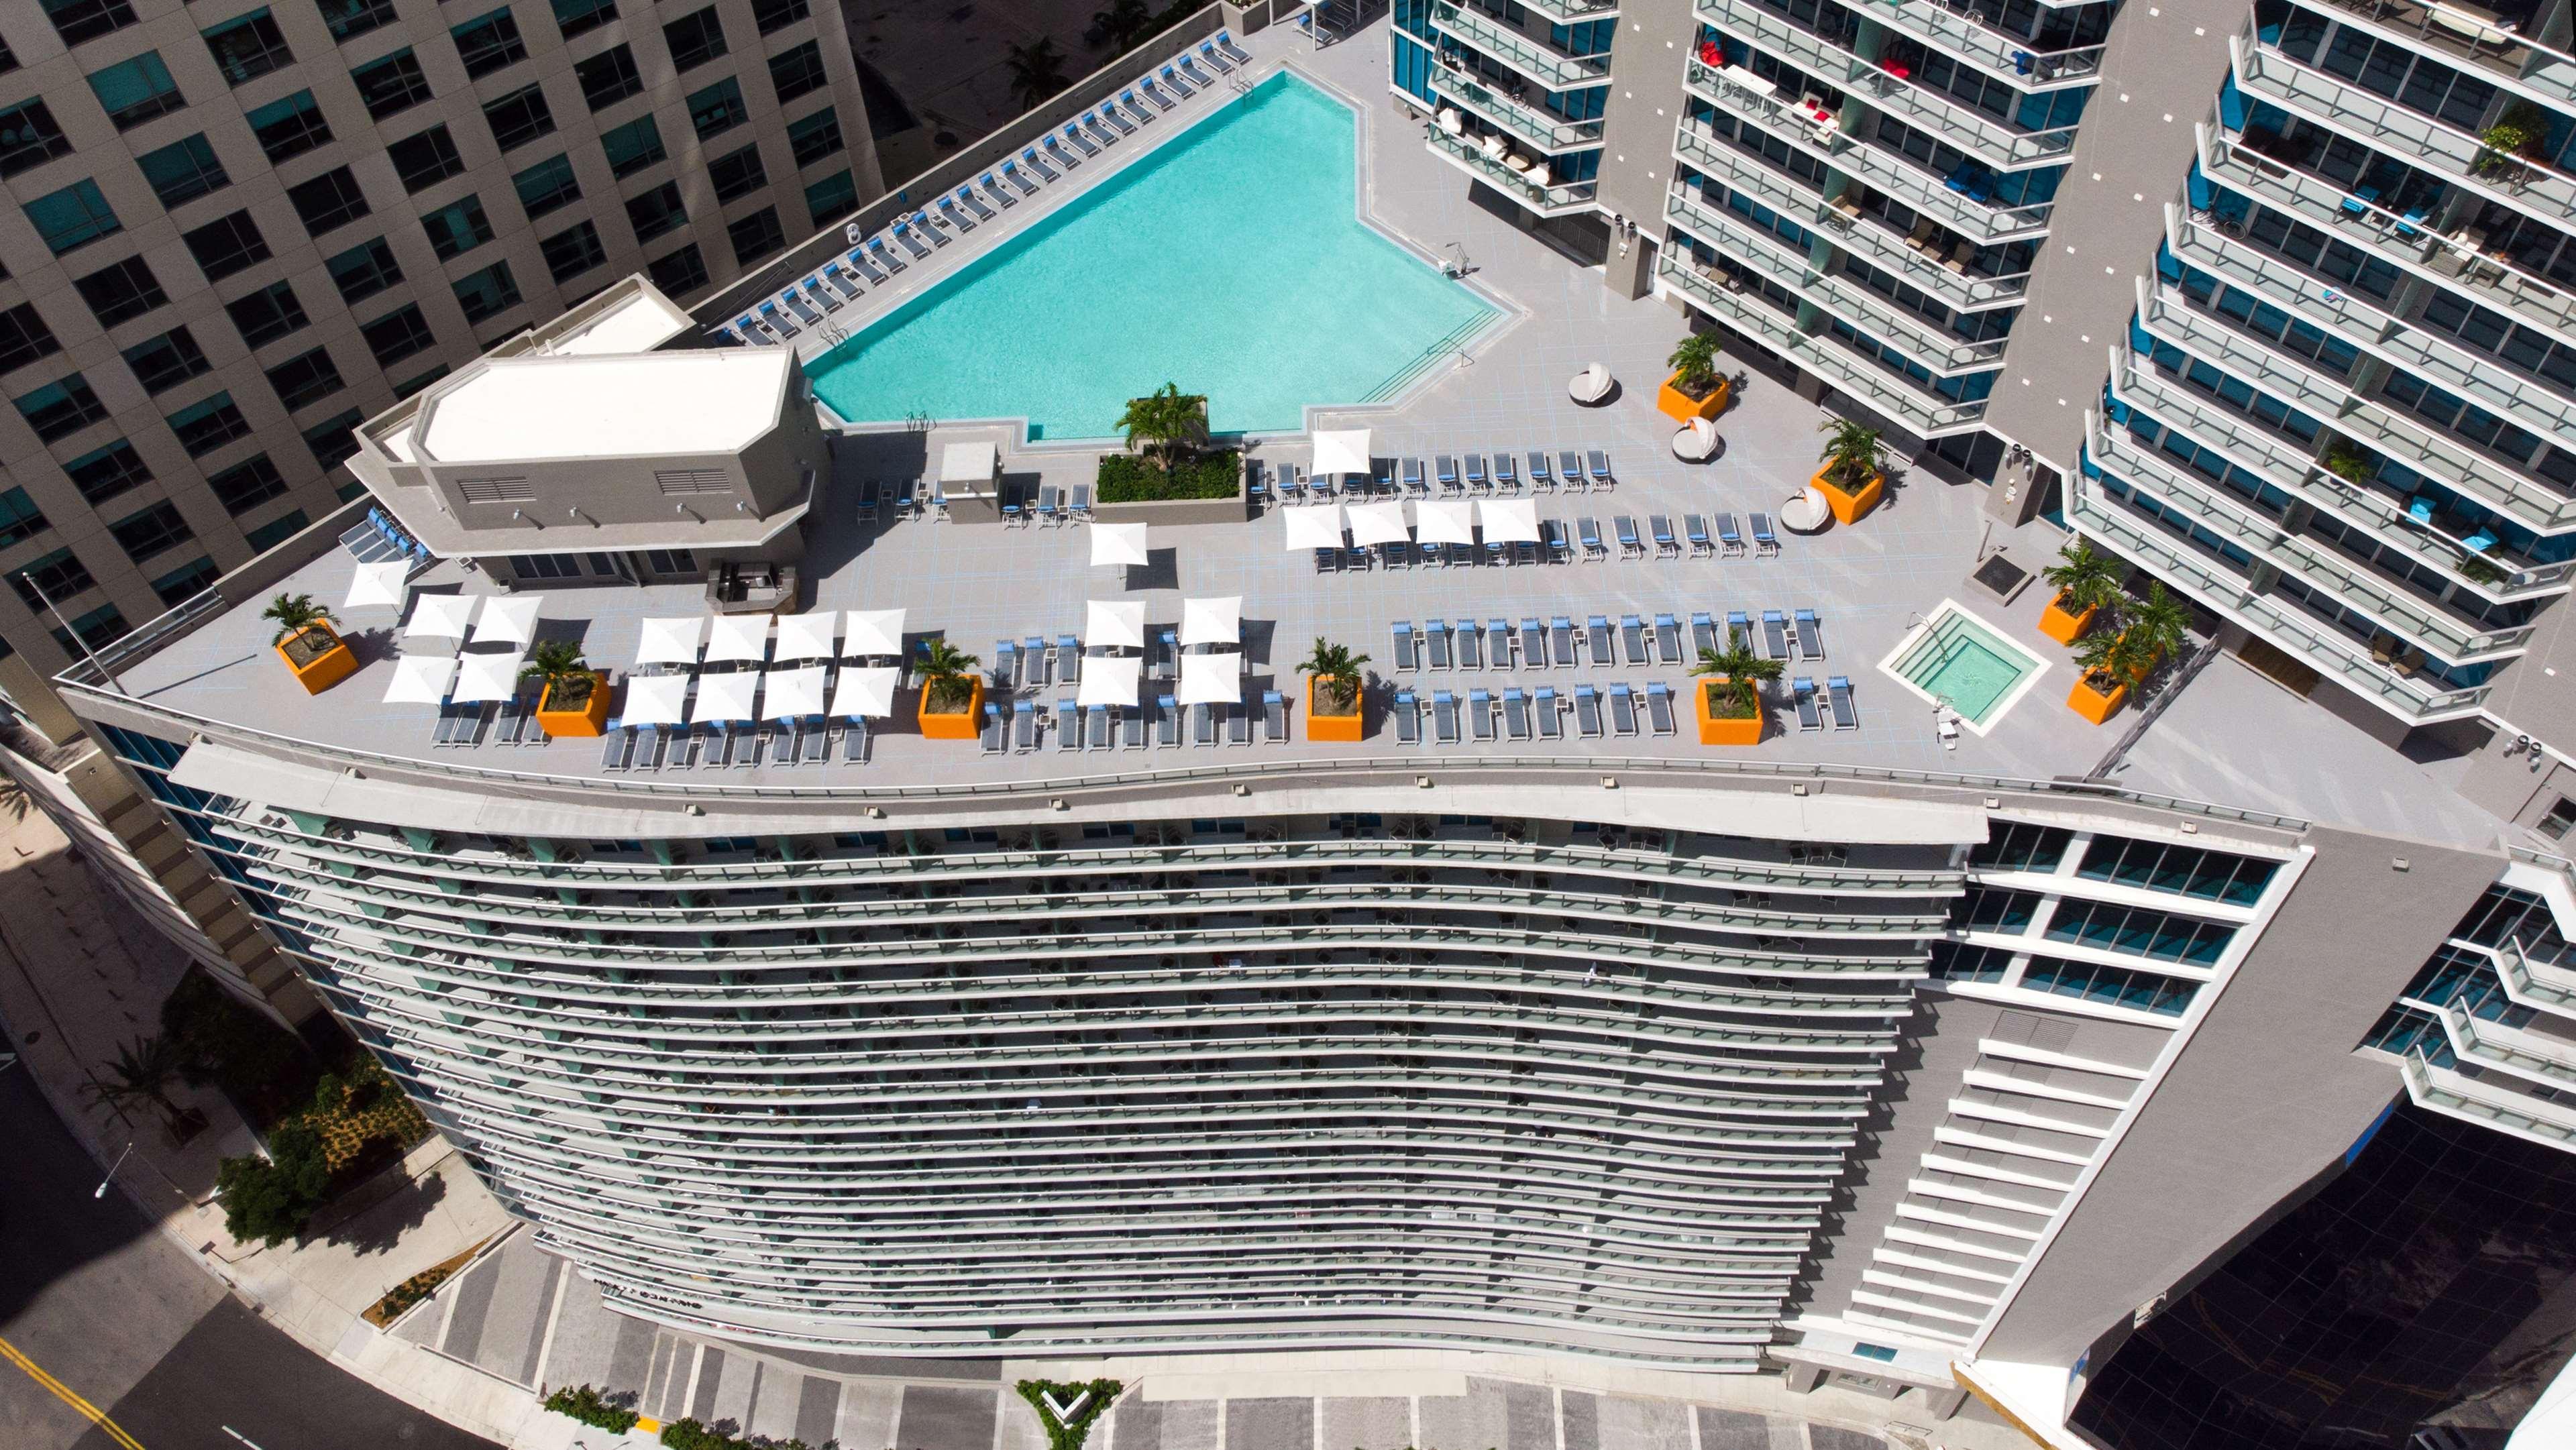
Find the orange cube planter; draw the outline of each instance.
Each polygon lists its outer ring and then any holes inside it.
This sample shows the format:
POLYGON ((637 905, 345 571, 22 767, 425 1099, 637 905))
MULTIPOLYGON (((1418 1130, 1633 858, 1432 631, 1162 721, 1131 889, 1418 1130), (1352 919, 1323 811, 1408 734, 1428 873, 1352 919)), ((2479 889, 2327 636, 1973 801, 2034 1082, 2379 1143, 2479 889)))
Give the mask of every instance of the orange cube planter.
POLYGON ((1764 733, 1766 712, 1757 707, 1756 713, 1746 717, 1719 717, 1710 712, 1711 686, 1728 682, 1724 676, 1700 680, 1694 692, 1694 708, 1700 744, 1711 746, 1751 746, 1759 744, 1764 733))
POLYGON ((2068 699, 2069 707, 2091 723, 2102 724, 2125 702, 2130 689, 2129 683, 2115 681, 2107 692, 2098 689, 2094 683, 2098 676, 2082 675, 2076 680, 2068 699))
POLYGON ((1874 473, 1860 489, 1848 491, 1828 479, 1824 470, 1820 469, 1811 479, 1811 485, 1823 495, 1835 519, 1844 524, 1853 524, 1870 512, 1881 499, 1884 485, 1883 475, 1874 473))
POLYGON ((1674 386, 1680 375, 1678 371, 1665 380, 1658 391, 1657 404, 1659 411, 1679 422, 1686 422, 1693 418, 1714 419, 1724 410, 1730 398, 1731 382, 1723 376, 1718 377, 1713 391, 1704 399, 1694 399, 1674 386))
POLYGON ((985 682, 978 676, 970 678, 970 693, 963 709, 956 712, 935 712, 930 708, 931 688, 923 689, 917 717, 921 735, 935 739, 972 740, 977 738, 985 682))
POLYGON ((541 696, 536 717, 539 727, 550 737, 597 737, 604 731, 609 699, 608 681, 605 673, 591 672, 592 690, 581 705, 558 709, 554 704, 555 685, 549 682, 541 696))
POLYGON ((1320 677, 1310 675, 1307 680, 1306 699, 1306 735, 1309 740, 1319 742, 1354 743, 1362 739, 1362 718, 1359 699, 1354 698, 1352 711, 1347 714, 1334 714, 1322 709, 1318 702, 1317 687, 1320 677))
POLYGON ((276 651, 308 693, 317 694, 346 678, 358 668, 354 654, 329 624, 315 623, 277 643, 276 651))
POLYGON ((2052 597, 2039 622, 2040 632, 2060 644, 2071 645, 2083 634, 2098 613, 2098 607, 2088 608, 2078 613, 2070 613, 2062 608, 2062 595, 2052 597))

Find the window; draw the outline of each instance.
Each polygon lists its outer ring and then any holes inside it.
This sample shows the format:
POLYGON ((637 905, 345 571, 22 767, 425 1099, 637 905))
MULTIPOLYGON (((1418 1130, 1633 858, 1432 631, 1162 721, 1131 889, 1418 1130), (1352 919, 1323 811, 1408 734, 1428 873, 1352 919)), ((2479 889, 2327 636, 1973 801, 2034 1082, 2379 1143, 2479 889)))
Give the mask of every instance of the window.
POLYGON ((614 176, 622 178, 666 159, 667 153, 662 143, 653 117, 648 115, 602 133, 602 146, 614 176))
POLYGON ((541 251, 553 281, 560 285, 573 277, 604 264, 606 257, 597 229, 591 221, 585 220, 564 231, 541 241, 541 251))
POLYGON ((116 606, 109 603, 71 620, 69 629, 57 628, 50 631, 58 646, 68 654, 78 647, 94 650, 105 647, 130 632, 130 627, 116 606))
POLYGON ((426 78, 411 48, 407 47, 352 71, 351 76, 371 117, 381 120, 429 98, 432 94, 426 78))
POLYGON ((725 203, 758 190, 768 184, 757 145, 742 148, 707 163, 707 171, 713 182, 717 202, 725 203))
POLYGON ((493 239, 494 233, 477 195, 469 195, 456 202, 432 212, 423 218, 423 227, 440 261, 451 260, 493 239))
POLYGON ((753 17, 759 34, 767 35, 797 21, 807 18, 810 13, 809 0, 753 0, 753 17))
POLYGON ((812 228, 819 232, 856 209, 855 179, 849 170, 845 169, 807 187, 804 192, 812 228))
POLYGON ((706 285, 709 279, 699 249, 694 242, 648 264, 648 273, 657 287, 675 298, 706 285))
POLYGON ((2232 939, 2235 927, 2177 915, 2107 903, 2062 900, 2045 933, 2051 940, 2073 942, 2105 950, 2203 966, 2215 965, 2232 939))
POLYGON ((171 208, 230 185, 230 179, 204 134, 197 134, 140 156, 136 162, 164 208, 171 208))
POLYGON ((336 466, 359 450, 353 431, 363 420, 363 414, 354 407, 303 430, 302 435, 318 466, 326 471, 336 466))
POLYGON ((447 125, 439 124, 425 131, 392 143, 387 150, 407 191, 415 193, 466 170, 447 125))
POLYGON ((294 411, 342 389, 344 381, 326 348, 317 347, 266 370, 268 381, 288 411, 294 411))
POLYGON ((48 521, 23 488, 12 487, 0 492, 0 548, 12 547, 44 532, 49 526, 48 521))
POLYGON ((295 206, 311 237, 318 238, 339 227, 369 214, 370 207, 350 168, 342 166, 288 189, 287 195, 295 206))
POLYGON ((626 201, 626 209, 639 242, 648 241, 686 223, 687 217, 676 182, 666 182, 652 190, 626 201))
POLYGON ((155 578, 150 582, 158 599, 166 607, 176 607, 210 588, 220 576, 220 571, 210 558, 200 556, 196 561, 155 578))
POLYGON ((232 514, 237 516, 286 492, 286 484, 265 454, 258 454, 230 468, 209 476, 207 483, 215 498, 232 514))
POLYGON ((0 112, 0 176, 11 176, 73 152, 72 143, 65 137, 42 99, 31 99, 0 112))
POLYGON ((1929 974, 1935 980, 2001 983, 2016 953, 2008 949, 1950 941, 1936 941, 1931 944, 1929 974))
POLYGON ((435 337, 417 305, 407 304, 395 312, 361 326, 361 334, 379 366, 388 368, 399 361, 435 346, 435 337))
POLYGON ((181 235, 209 283, 216 281, 267 259, 272 255, 247 210, 234 212, 181 235))
POLYGON ((394 386, 398 399, 410 397, 447 375, 450 367, 442 363, 419 375, 394 386))
POLYGON ((725 55, 728 49, 715 8, 710 6, 666 24, 663 28, 676 70, 682 73, 725 55))
POLYGON ((519 29, 507 6, 451 28, 451 35, 469 78, 479 78, 525 58, 527 54, 519 29))
POLYGON ((392 0, 317 0, 317 5, 335 41, 343 42, 381 27, 395 19, 392 0))
POLYGON ((136 16, 127 0, 41 0, 42 7, 65 44, 74 44, 104 35, 136 22, 136 16))
POLYGON ((2166 1016, 2179 1016, 2187 1008, 2195 992, 2195 983, 2155 973, 2036 957, 2025 970, 2021 985, 2032 990, 2070 996, 2166 1016))
POLYGON ((329 142, 333 136, 312 93, 307 89, 246 112, 246 116, 267 158, 274 164, 329 142))
POLYGON ((298 533, 308 525, 309 520, 303 509, 296 509, 264 525, 248 530, 244 536, 255 551, 264 552, 298 533))
POLYGON ((93 181, 87 178, 23 205, 23 210, 56 257, 122 230, 121 224, 93 181))
POLYGON ((168 303, 168 298, 141 257, 132 257, 75 280, 75 286, 103 327, 111 327, 168 303))
POLYGON ((156 394, 211 370, 211 366, 186 326, 182 326, 123 350, 122 356, 145 391, 156 394))
MULTIPOLYGON (((96 504, 152 480, 152 474, 127 439, 120 438, 67 462, 63 468, 86 502, 96 504)), ((12 541, 0 538, 0 545, 12 541)))
POLYGON ((41 386, 13 400, 19 411, 41 440, 51 442, 75 432, 108 415, 80 372, 41 386))
POLYGON ((2055 871, 2073 834, 2066 829, 2000 821, 1990 822, 1989 839, 1970 853, 1969 865, 1988 869, 2046 874, 2055 871))
POLYGON ((533 84, 484 105, 483 112, 499 147, 504 152, 553 132, 555 127, 550 110, 539 86, 533 84))
POLYGON ((595 112, 642 91, 644 87, 629 46, 621 44, 576 64, 574 69, 589 108, 595 112))
POLYGON ((783 105, 827 86, 828 81, 818 43, 810 40, 770 58, 769 67, 778 102, 783 105))
POLYGON ((2249 906, 2258 900, 2275 872, 2276 862, 2156 842, 2103 836, 2093 840, 2077 873, 2083 878, 2249 906))
POLYGON ((382 238, 377 238, 327 259, 326 265, 345 303, 352 305, 403 281, 403 274, 390 248, 382 238))
POLYGON ((477 325, 517 304, 521 296, 507 263, 503 260, 455 282, 453 290, 470 325, 477 325))
POLYGON ((796 165, 802 168, 842 150, 845 142, 834 110, 827 108, 792 123, 788 126, 788 136, 796 165))
POLYGON ((203 30, 202 34, 211 55, 233 88, 292 62, 293 58, 286 42, 267 6, 203 30))
POLYGON ((137 564, 195 536, 173 504, 163 501, 110 526, 110 533, 137 564))
POLYGON ((688 97, 688 104, 696 134, 702 142, 744 123, 748 115, 738 84, 730 76, 688 97))
POLYGON ((167 421, 174 434, 192 456, 200 456, 248 434, 249 424, 225 390, 168 416, 167 421))
POLYGON ((146 51, 130 59, 89 74, 87 81, 109 118, 121 131, 185 106, 185 100, 157 51, 146 51))
POLYGON ((21 568, 10 571, 10 581, 29 610, 41 610, 49 603, 62 604, 95 585, 94 577, 69 548, 60 548, 31 561, 21 568))
POLYGON ((685 549, 647 550, 644 555, 648 569, 657 576, 684 576, 697 572, 692 551, 685 549))
POLYGON ((615 0, 552 0, 552 8, 560 33, 567 39, 615 19, 618 13, 615 0))
POLYGON ((2040 898, 2036 893, 1972 885, 1954 915, 1954 920, 1966 928, 2016 934, 2023 932, 2034 918, 2040 898))
POLYGON ((561 154, 519 172, 513 177, 514 187, 525 212, 532 221, 580 198, 581 191, 568 156, 561 154))
POLYGON ((59 341, 31 304, 22 303, 0 313, 0 371, 12 370, 60 351, 59 341))
POLYGON ((255 349, 306 326, 308 321, 288 281, 281 280, 242 298, 225 304, 228 314, 248 347, 255 349))
POLYGON ((2535 825, 2535 829, 2542 835, 2554 840, 2566 840, 2572 827, 2576 827, 2576 801, 2564 796, 2556 798, 2554 803, 2535 825))
POLYGON ((739 264, 747 267, 757 260, 782 250, 786 244, 775 206, 769 206, 728 224, 728 234, 739 264))

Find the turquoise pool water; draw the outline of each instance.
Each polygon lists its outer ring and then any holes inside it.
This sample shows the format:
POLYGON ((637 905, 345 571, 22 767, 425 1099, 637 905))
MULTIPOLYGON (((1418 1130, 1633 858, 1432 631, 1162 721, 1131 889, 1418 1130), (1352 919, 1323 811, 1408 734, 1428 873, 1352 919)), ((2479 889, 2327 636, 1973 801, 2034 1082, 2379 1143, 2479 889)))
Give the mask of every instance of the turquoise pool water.
POLYGON ((2022 656, 1969 617, 1955 609, 1940 618, 1895 667, 1896 673, 1926 692, 1946 699, 1959 714, 1980 727, 1989 724, 1999 705, 2032 668, 2022 656))
MULTIPOLYGON (((1491 304, 1357 221, 1354 113, 1316 88, 1282 73, 1080 196, 817 359, 809 371, 817 395, 841 417, 856 422, 1027 416, 1033 438, 1112 437, 1127 400, 1171 382, 1210 399, 1211 428, 1218 432, 1299 430, 1304 406, 1370 402, 1421 365, 1429 353, 1496 316, 1491 304)), ((1052 185, 1074 183, 1171 122, 1161 118, 1052 185)), ((1013 207, 985 226, 1015 224, 1013 207)))

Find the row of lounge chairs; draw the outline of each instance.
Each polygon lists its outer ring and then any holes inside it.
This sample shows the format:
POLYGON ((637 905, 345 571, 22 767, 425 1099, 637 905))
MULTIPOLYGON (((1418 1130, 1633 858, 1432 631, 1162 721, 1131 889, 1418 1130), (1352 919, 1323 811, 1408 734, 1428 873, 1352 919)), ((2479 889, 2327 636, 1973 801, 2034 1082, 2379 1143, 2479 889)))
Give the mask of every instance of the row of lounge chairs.
MULTIPOLYGON (((941 522, 949 518, 949 501, 941 484, 933 481, 909 479, 890 481, 867 479, 861 485, 856 506, 857 516, 864 522, 883 522, 890 512, 897 520, 927 517, 941 522)), ((1025 499, 1006 497, 1001 506, 1003 522, 1010 525, 1053 525, 1089 521, 1093 515, 1093 488, 1091 484, 1060 485, 1042 484, 1025 499)))
POLYGON ((1059 699, 1054 706, 1052 727, 1037 702, 1027 699, 987 703, 979 736, 984 754, 1029 753, 1042 749, 1050 732, 1059 752, 1131 750, 1185 745, 1252 745, 1257 725, 1260 739, 1269 744, 1290 741, 1287 698, 1276 689, 1263 691, 1258 707, 1202 703, 1184 707, 1170 694, 1158 695, 1153 707, 1080 706, 1074 699, 1059 699))
MULTIPOLYGON (((1699 610, 1690 616, 1688 644, 1677 613, 1621 614, 1615 629, 1608 614, 1592 614, 1579 629, 1570 615, 1555 615, 1543 626, 1538 616, 1522 617, 1516 629, 1509 620, 1461 618, 1454 626, 1436 618, 1418 629, 1411 621, 1395 621, 1391 627, 1394 667, 1400 671, 1467 669, 1524 669, 1669 665, 1694 663, 1701 653, 1723 647, 1714 614, 1699 610)), ((1813 610, 1801 608, 1788 615, 1779 610, 1763 610, 1759 625, 1743 610, 1726 613, 1727 636, 1769 658, 1788 662, 1824 659, 1822 625, 1813 610)))
POLYGON ((714 768, 780 767, 823 764, 836 758, 854 765, 868 760, 868 726, 863 716, 846 718, 812 717, 803 720, 627 727, 613 720, 604 734, 601 769, 609 773, 714 768))
POLYGON ((1256 461, 1250 486, 1255 503, 1274 497, 1286 503, 1372 497, 1433 497, 1435 483, 1439 497, 1518 496, 1525 490, 1533 495, 1557 492, 1561 482, 1565 492, 1611 491, 1617 483, 1606 450, 1558 450, 1553 466, 1546 450, 1528 450, 1526 474, 1510 452, 1495 453, 1489 471, 1485 454, 1436 455, 1428 475, 1422 458, 1373 458, 1370 475, 1345 474, 1338 485, 1330 474, 1305 475, 1292 463, 1277 463, 1263 470, 1256 461))
POLYGON ((1835 731, 1857 729, 1860 723, 1850 680, 1847 676, 1836 675, 1829 678, 1821 695, 1814 680, 1806 676, 1794 677, 1788 684, 1801 731, 1822 730, 1828 718, 1835 731))
POLYGON ((1548 741, 1565 739, 1569 713, 1578 737, 1596 740, 1610 734, 1633 737, 1645 730, 1662 737, 1677 733, 1676 697, 1668 684, 1656 680, 1639 689, 1623 682, 1601 688, 1585 682, 1562 692, 1550 685, 1526 691, 1516 685, 1497 690, 1475 686, 1461 694, 1445 689, 1429 691, 1427 699, 1408 688, 1396 691, 1392 715, 1399 743, 1453 745, 1472 739, 1478 743, 1548 741))
MULTIPOLYGON (((1350 572, 1376 567, 1407 568, 1420 564, 1441 567, 1481 564, 1597 562, 1611 560, 1613 540, 1620 560, 1635 560, 1728 557, 1747 555, 1747 529, 1740 529, 1732 512, 1715 514, 1713 530, 1709 518, 1695 513, 1684 515, 1678 532, 1671 515, 1651 514, 1642 530, 1635 516, 1613 515, 1611 533, 1605 536, 1599 518, 1579 517, 1570 531, 1564 519, 1539 520, 1540 542, 1489 541, 1477 544, 1399 542, 1363 547, 1319 547, 1313 553, 1317 573, 1350 572)), ((1770 557, 1782 551, 1769 514, 1756 511, 1748 516, 1751 557, 1770 557)))
POLYGON ((464 703, 443 701, 433 729, 432 746, 440 748, 471 748, 489 744, 503 746, 544 745, 549 738, 533 719, 538 696, 532 691, 524 691, 506 700, 464 703))

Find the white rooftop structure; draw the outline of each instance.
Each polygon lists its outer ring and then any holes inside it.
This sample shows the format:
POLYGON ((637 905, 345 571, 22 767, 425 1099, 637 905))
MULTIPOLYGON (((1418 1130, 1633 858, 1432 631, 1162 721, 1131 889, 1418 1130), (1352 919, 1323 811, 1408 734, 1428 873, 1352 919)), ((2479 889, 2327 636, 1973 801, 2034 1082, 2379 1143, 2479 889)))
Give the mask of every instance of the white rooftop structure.
POLYGON ((695 328, 689 315, 654 288, 641 287, 628 290, 596 315, 543 342, 542 351, 557 356, 643 354, 695 328))
POLYGON ((720 454, 738 451, 777 424, 794 357, 782 349, 728 349, 628 355, 492 358, 432 394, 409 433, 409 450, 423 461, 455 463, 720 454))

